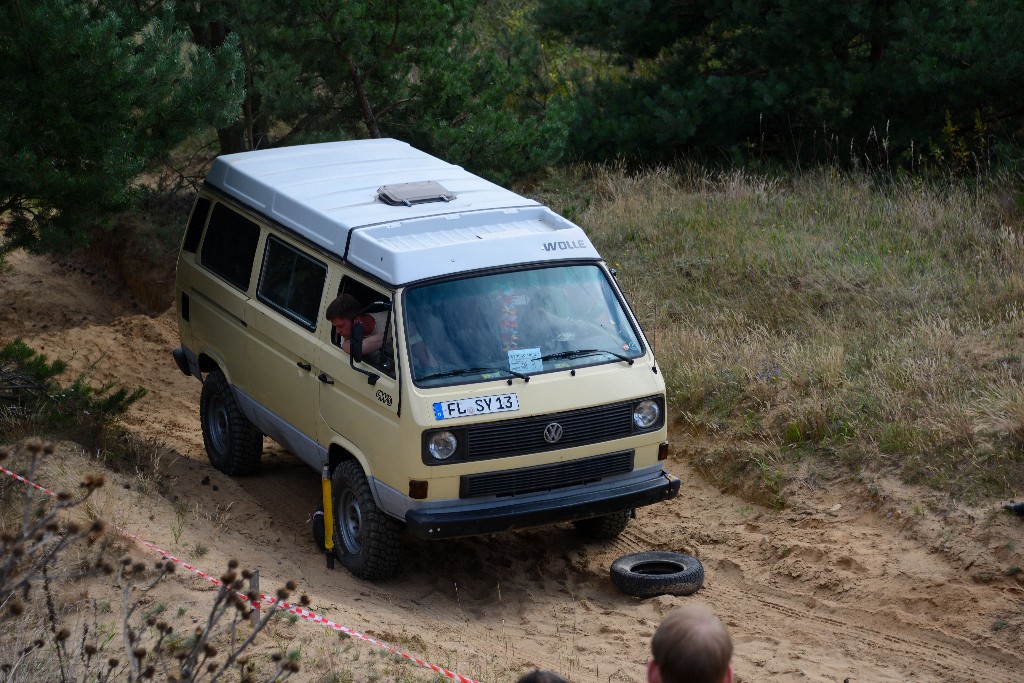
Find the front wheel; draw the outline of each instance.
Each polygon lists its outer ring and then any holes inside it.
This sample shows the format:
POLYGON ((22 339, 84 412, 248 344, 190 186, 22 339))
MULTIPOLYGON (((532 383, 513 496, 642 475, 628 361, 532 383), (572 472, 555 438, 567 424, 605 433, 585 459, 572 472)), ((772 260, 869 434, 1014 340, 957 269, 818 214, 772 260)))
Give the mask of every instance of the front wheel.
POLYGON ((338 465, 332 477, 332 486, 335 532, 335 553, 343 565, 354 575, 363 579, 382 579, 390 577, 397 571, 399 563, 399 542, 401 527, 399 522, 382 511, 375 503, 367 479, 358 462, 350 460, 338 465))
POLYGON ((217 469, 231 476, 250 474, 259 470, 262 448, 263 434, 246 417, 239 406, 224 374, 217 370, 209 373, 203 383, 200 400, 200 416, 204 445, 211 464, 217 469))
POLYGON ((577 520, 573 522, 576 531, 587 538, 598 540, 607 540, 616 538, 625 530, 632 515, 631 509, 587 519, 577 520))

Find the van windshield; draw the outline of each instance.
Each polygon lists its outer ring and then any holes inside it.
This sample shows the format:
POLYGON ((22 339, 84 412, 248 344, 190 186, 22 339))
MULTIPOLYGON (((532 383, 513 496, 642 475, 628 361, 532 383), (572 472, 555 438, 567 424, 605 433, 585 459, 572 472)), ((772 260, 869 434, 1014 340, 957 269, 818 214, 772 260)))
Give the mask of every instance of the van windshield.
POLYGON ((644 353, 639 338, 603 270, 596 265, 572 265, 496 273, 424 285, 407 290, 404 295, 405 328, 413 381, 419 386, 437 386, 514 377, 527 378, 533 374, 606 363, 630 363, 644 353))

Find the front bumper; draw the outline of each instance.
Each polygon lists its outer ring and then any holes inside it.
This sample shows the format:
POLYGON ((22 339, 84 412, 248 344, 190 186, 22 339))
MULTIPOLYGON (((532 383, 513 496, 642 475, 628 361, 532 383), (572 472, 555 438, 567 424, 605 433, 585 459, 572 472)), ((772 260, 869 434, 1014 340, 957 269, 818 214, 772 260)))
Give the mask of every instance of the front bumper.
POLYGON ((450 538, 499 532, 590 518, 640 507, 677 497, 681 481, 666 472, 661 472, 657 477, 627 484, 614 490, 586 491, 525 502, 498 503, 483 509, 448 511, 443 509, 409 510, 405 517, 407 529, 413 536, 428 539, 450 538))

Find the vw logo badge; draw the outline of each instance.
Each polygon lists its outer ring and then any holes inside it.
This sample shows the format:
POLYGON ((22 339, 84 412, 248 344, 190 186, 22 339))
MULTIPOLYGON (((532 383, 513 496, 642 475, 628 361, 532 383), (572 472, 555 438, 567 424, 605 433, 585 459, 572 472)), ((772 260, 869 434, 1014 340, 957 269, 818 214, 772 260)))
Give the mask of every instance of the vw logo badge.
POLYGON ((554 444, 558 442, 561 438, 563 434, 563 427, 558 423, 554 422, 549 424, 545 427, 543 435, 546 442, 554 444))

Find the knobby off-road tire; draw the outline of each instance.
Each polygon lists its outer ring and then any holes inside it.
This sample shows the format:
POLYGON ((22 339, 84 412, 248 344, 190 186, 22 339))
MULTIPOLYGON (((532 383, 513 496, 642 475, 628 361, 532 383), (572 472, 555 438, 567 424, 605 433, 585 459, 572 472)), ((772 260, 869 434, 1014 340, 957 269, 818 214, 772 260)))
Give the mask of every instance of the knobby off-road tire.
POLYGON ((612 513, 593 518, 573 521, 573 524, 577 532, 588 538, 598 540, 607 540, 616 538, 627 528, 632 513, 629 509, 621 512, 612 513))
POLYGON ((218 470, 232 476, 251 474, 259 470, 264 436, 248 419, 241 410, 224 374, 218 370, 209 373, 203 383, 200 401, 200 416, 204 445, 211 464, 218 470))
POLYGON ((374 501, 366 476, 358 462, 350 460, 339 464, 332 477, 332 488, 335 531, 334 538, 335 554, 343 565, 356 577, 371 580, 388 578, 397 572, 399 565, 399 543, 401 532, 401 525, 397 520, 380 510, 374 501))
POLYGON ((647 551, 622 556, 613 562, 610 569, 611 581, 624 594, 645 598, 660 595, 689 595, 700 589, 703 584, 704 572, 701 562, 695 558, 681 553, 658 551, 647 551))

